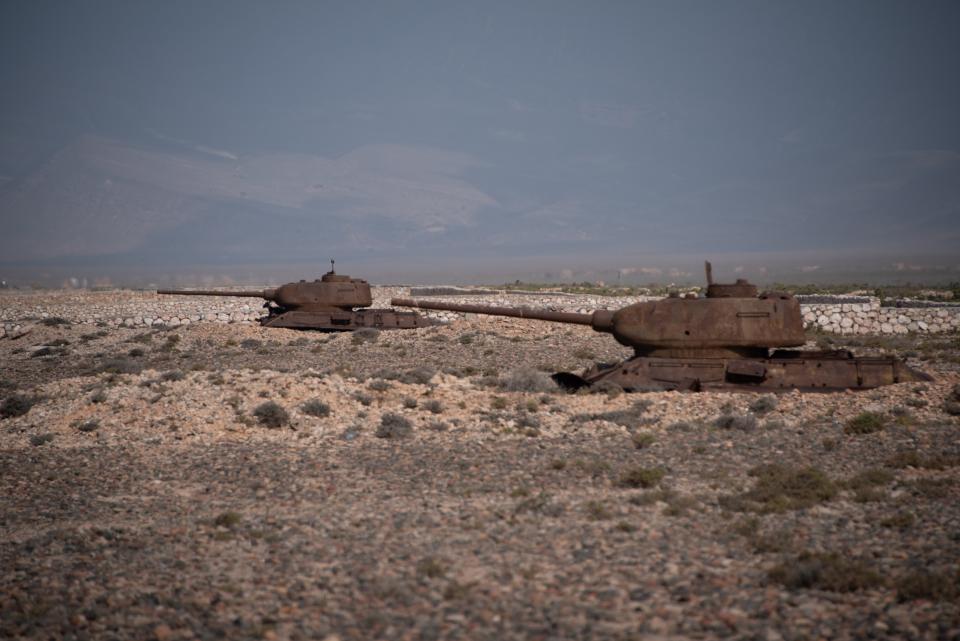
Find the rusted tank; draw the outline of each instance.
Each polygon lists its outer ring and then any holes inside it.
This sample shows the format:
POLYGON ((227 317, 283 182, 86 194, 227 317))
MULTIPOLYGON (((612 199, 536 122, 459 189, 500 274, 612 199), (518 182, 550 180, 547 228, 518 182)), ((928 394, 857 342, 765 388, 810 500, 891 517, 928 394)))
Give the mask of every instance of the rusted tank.
POLYGON ((848 351, 805 351, 790 349, 802 346, 806 341, 799 301, 786 292, 758 292, 756 287, 743 279, 731 284, 714 283, 708 262, 706 296, 673 297, 630 305, 616 311, 599 310, 588 314, 529 309, 450 304, 419 300, 393 299, 390 304, 397 306, 505 316, 587 325, 600 332, 610 333, 620 343, 634 349, 635 356, 619 364, 597 364, 580 375, 565 372, 554 375, 554 380, 571 390, 608 380, 629 391, 660 390, 834 391, 867 389, 900 382, 931 380, 929 376, 908 367, 903 361, 892 357, 858 358, 848 351))
POLYGON ((261 324, 267 327, 332 331, 350 331, 365 327, 381 329, 405 329, 435 325, 435 321, 413 312, 400 312, 389 309, 368 309, 372 304, 371 290, 367 281, 335 273, 331 260, 331 270, 317 280, 288 283, 275 288, 253 291, 177 290, 158 290, 157 294, 166 295, 250 297, 265 299, 264 305, 269 314, 261 319, 261 324))

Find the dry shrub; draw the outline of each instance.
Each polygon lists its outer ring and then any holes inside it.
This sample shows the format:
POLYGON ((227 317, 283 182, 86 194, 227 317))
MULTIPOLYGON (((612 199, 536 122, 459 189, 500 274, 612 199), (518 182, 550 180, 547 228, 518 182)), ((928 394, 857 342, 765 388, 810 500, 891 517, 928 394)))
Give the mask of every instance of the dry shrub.
POLYGON ((433 399, 427 401, 423 404, 423 408, 430 412, 434 414, 441 414, 444 410, 442 403, 439 400, 433 399))
POLYGON ((327 417, 330 413, 330 408, 328 404, 317 399, 311 399, 303 404, 301 407, 301 411, 308 415, 316 417, 327 417))
POLYGON ((921 570, 909 573, 896 580, 897 597, 899 601, 908 601, 922 599, 933 601, 945 601, 956 600, 960 595, 960 571, 949 574, 921 570))
POLYGON ((911 467, 919 469, 940 470, 960 465, 960 455, 952 454, 934 454, 926 456, 921 456, 919 452, 915 450, 910 450, 897 453, 887 460, 886 466, 897 469, 901 469, 911 467))
POLYGON ((786 560, 769 571, 769 578, 792 590, 803 589, 816 589, 837 592, 853 592, 882 585, 882 577, 862 562, 836 553, 813 553, 805 552, 794 558, 786 560))
POLYGON ((99 372, 114 374, 137 374, 141 372, 143 368, 140 364, 127 358, 113 358, 105 361, 99 367, 99 372))
POLYGON ((756 467, 748 473, 756 478, 755 487, 740 494, 720 497, 721 507, 737 511, 751 511, 761 513, 769 513, 808 508, 818 503, 828 501, 835 497, 838 491, 837 486, 825 473, 814 467, 797 468, 775 464, 756 467))
POLYGON ((21 416, 27 414, 36 402, 36 400, 27 396, 20 394, 15 394, 4 399, 0 406, 0 418, 4 419, 21 416))
POLYGON ((367 387, 372 390, 378 392, 384 392, 388 390, 392 387, 391 383, 385 380, 381 379, 376 379, 368 383, 367 387))
POLYGON ((381 417, 381 421, 375 433, 375 437, 388 439, 399 438, 408 438, 412 433, 412 424, 408 419, 400 415, 392 413, 386 413, 381 417))
POLYGON ((639 488, 648 489, 654 487, 660 483, 666 472, 660 468, 650 468, 636 467, 624 471, 620 476, 618 480, 618 485, 625 488, 639 488))
POLYGON ((380 333, 378 329, 370 327, 364 327, 354 331, 351 337, 351 344, 358 345, 366 343, 374 343, 378 340, 380 333))
POLYGON ((750 411, 759 416, 761 416, 776 409, 778 403, 776 397, 772 395, 764 395, 756 399, 749 407, 750 411))
POLYGON ((621 410, 615 410, 607 412, 575 415, 572 419, 581 421, 594 420, 601 420, 611 422, 624 427, 633 428, 646 422, 643 416, 652 404, 652 400, 642 399, 634 402, 629 408, 621 410))
POLYGON ((756 430, 757 426, 757 418, 752 414, 739 415, 725 414, 717 418, 714 422, 714 426, 719 429, 749 432, 756 430))
POLYGON ((283 407, 274 401, 268 401, 261 404, 254 409, 253 415, 259 422, 262 425, 269 428, 279 428, 289 423, 289 415, 283 407))
POLYGON ((430 368, 424 367, 419 367, 405 372, 399 378, 400 382, 408 384, 418 384, 425 385, 429 383, 435 375, 436 371, 430 368))
POLYGON ((513 370, 505 376, 500 378, 497 385, 504 391, 517 392, 527 392, 540 393, 555 392, 559 389, 554 381, 545 373, 533 369, 526 368, 513 370))
POLYGON ((862 412, 847 421, 844 430, 847 434, 861 435, 873 433, 883 430, 885 428, 886 422, 882 414, 874 412, 862 412))

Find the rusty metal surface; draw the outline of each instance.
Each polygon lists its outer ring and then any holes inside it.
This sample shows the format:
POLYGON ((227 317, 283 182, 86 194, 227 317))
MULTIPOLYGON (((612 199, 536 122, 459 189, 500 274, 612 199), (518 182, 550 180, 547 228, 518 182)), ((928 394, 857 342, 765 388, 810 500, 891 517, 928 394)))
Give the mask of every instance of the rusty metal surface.
POLYGON ((176 290, 162 289, 155 292, 160 295, 175 295, 198 296, 217 296, 240 297, 246 297, 266 299, 273 299, 276 289, 270 289, 250 291, 230 291, 208 290, 176 290))
POLYGON ((615 382, 626 390, 663 389, 698 391, 704 389, 732 389, 748 391, 783 391, 793 389, 817 391, 861 390, 901 382, 930 380, 928 375, 911 369, 895 358, 855 358, 848 352, 805 352, 780 349, 803 346, 806 340, 799 302, 789 293, 771 292, 758 295, 756 287, 742 279, 733 284, 713 283, 710 263, 706 264, 708 286, 705 298, 673 298, 632 304, 614 312, 598 310, 593 315, 532 309, 455 304, 407 299, 393 299, 394 306, 453 311, 588 325, 601 332, 609 333, 621 344, 634 348, 635 357, 615 366, 597 366, 580 375, 559 372, 554 379, 564 387, 575 388, 603 381, 615 382))
POLYGON ((279 327, 293 329, 339 331, 350 331, 366 327, 370 327, 383 330, 402 329, 410 329, 437 325, 438 321, 410 312, 398 312, 393 310, 366 309, 353 311, 329 312, 290 311, 269 316, 261 322, 265 327, 279 327))
POLYGON ((540 310, 523 307, 516 308, 461 304, 449 304, 403 298, 394 298, 390 301, 393 306, 474 313, 551 321, 573 324, 592 325, 594 315, 569 312, 559 312, 547 310, 540 310))
POLYGON ((803 391, 832 392, 847 390, 865 390, 896 383, 931 380, 927 374, 910 369, 896 358, 856 358, 848 353, 801 351, 792 352, 778 351, 768 358, 746 359, 674 358, 635 357, 613 367, 593 367, 578 378, 568 375, 558 382, 572 388, 607 381, 618 385, 627 391, 672 390, 682 391, 731 390, 765 392, 782 392, 798 389, 803 391))

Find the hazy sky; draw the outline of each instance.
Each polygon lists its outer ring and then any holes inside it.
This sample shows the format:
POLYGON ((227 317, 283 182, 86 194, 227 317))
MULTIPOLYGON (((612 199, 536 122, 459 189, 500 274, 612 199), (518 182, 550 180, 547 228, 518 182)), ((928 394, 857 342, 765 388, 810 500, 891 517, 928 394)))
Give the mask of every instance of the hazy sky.
MULTIPOLYGON (((312 220, 337 218, 374 260, 385 245, 368 226, 391 220, 400 258, 477 243, 476 254, 555 253, 706 252, 722 253, 776 250, 933 253, 960 258, 960 18, 958 2, 429 2, 54 2, 6 0, 0 7, 0 221, 14 230, 28 215, 34 199, 23 186, 59 152, 87 136, 151 153, 181 153, 243 173, 245 208, 286 208, 312 220), (257 195, 258 186, 298 172, 317 190, 357 167, 377 178, 376 198, 368 182, 351 182, 350 198, 285 202, 257 195), (408 191, 391 191, 394 179, 450 196, 421 217, 421 200, 392 211, 408 191), (3 201, 2 192, 16 189, 18 199, 3 201)), ((228 211, 231 195, 190 195, 228 211)), ((85 254, 82 242, 66 253, 85 254)))

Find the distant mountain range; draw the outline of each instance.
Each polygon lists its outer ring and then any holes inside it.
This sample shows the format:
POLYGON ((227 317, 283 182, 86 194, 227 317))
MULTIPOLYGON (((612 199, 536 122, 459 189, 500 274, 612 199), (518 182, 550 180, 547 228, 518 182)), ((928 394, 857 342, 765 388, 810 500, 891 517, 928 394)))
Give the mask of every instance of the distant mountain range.
MULTIPOLYGON (((847 243, 860 241, 861 249, 884 237, 894 240, 907 221, 891 214, 874 216, 872 226, 860 233, 823 233, 823 248, 792 248, 798 220, 775 225, 719 219, 706 228, 703 221, 670 211, 633 214, 628 206, 595 196, 578 199, 546 189, 538 200, 520 180, 512 189, 504 186, 505 169, 492 167, 467 154, 415 146, 367 145, 333 158, 297 153, 240 154, 155 135, 152 143, 131 143, 86 134, 52 154, 46 161, 0 182, 0 265, 7 274, 47 273, 54 283, 65 275, 129 275, 138 269, 138 279, 148 283, 161 271, 231 274, 229 267, 323 266, 333 256, 357 273, 360 265, 383 280, 420 276, 428 280, 508 276, 543 278, 555 273, 582 279, 631 277, 642 282, 699 275, 701 258, 716 258, 725 249, 730 270, 741 264, 757 281, 773 277, 805 281, 841 272, 855 278, 859 268, 847 269, 863 256, 849 253, 847 243)), ((888 272, 895 278, 919 278, 931 267, 937 279, 954 279, 960 259, 954 250, 931 257, 915 251, 901 257, 878 244, 870 259, 873 273, 888 272)), ((924 235, 956 236, 955 223, 924 221, 917 230, 924 235)))
POLYGON ((471 226, 480 210, 496 206, 496 201, 458 176, 474 161, 458 153, 386 145, 363 147, 335 159, 297 154, 270 154, 242 157, 216 150, 146 149, 103 138, 86 136, 58 152, 30 175, 6 182, 0 189, 0 209, 7 228, 0 238, 3 261, 44 260, 98 256, 157 258, 164 256, 177 261, 233 260, 247 262, 264 253, 301 259, 321 253, 376 250, 471 226))

